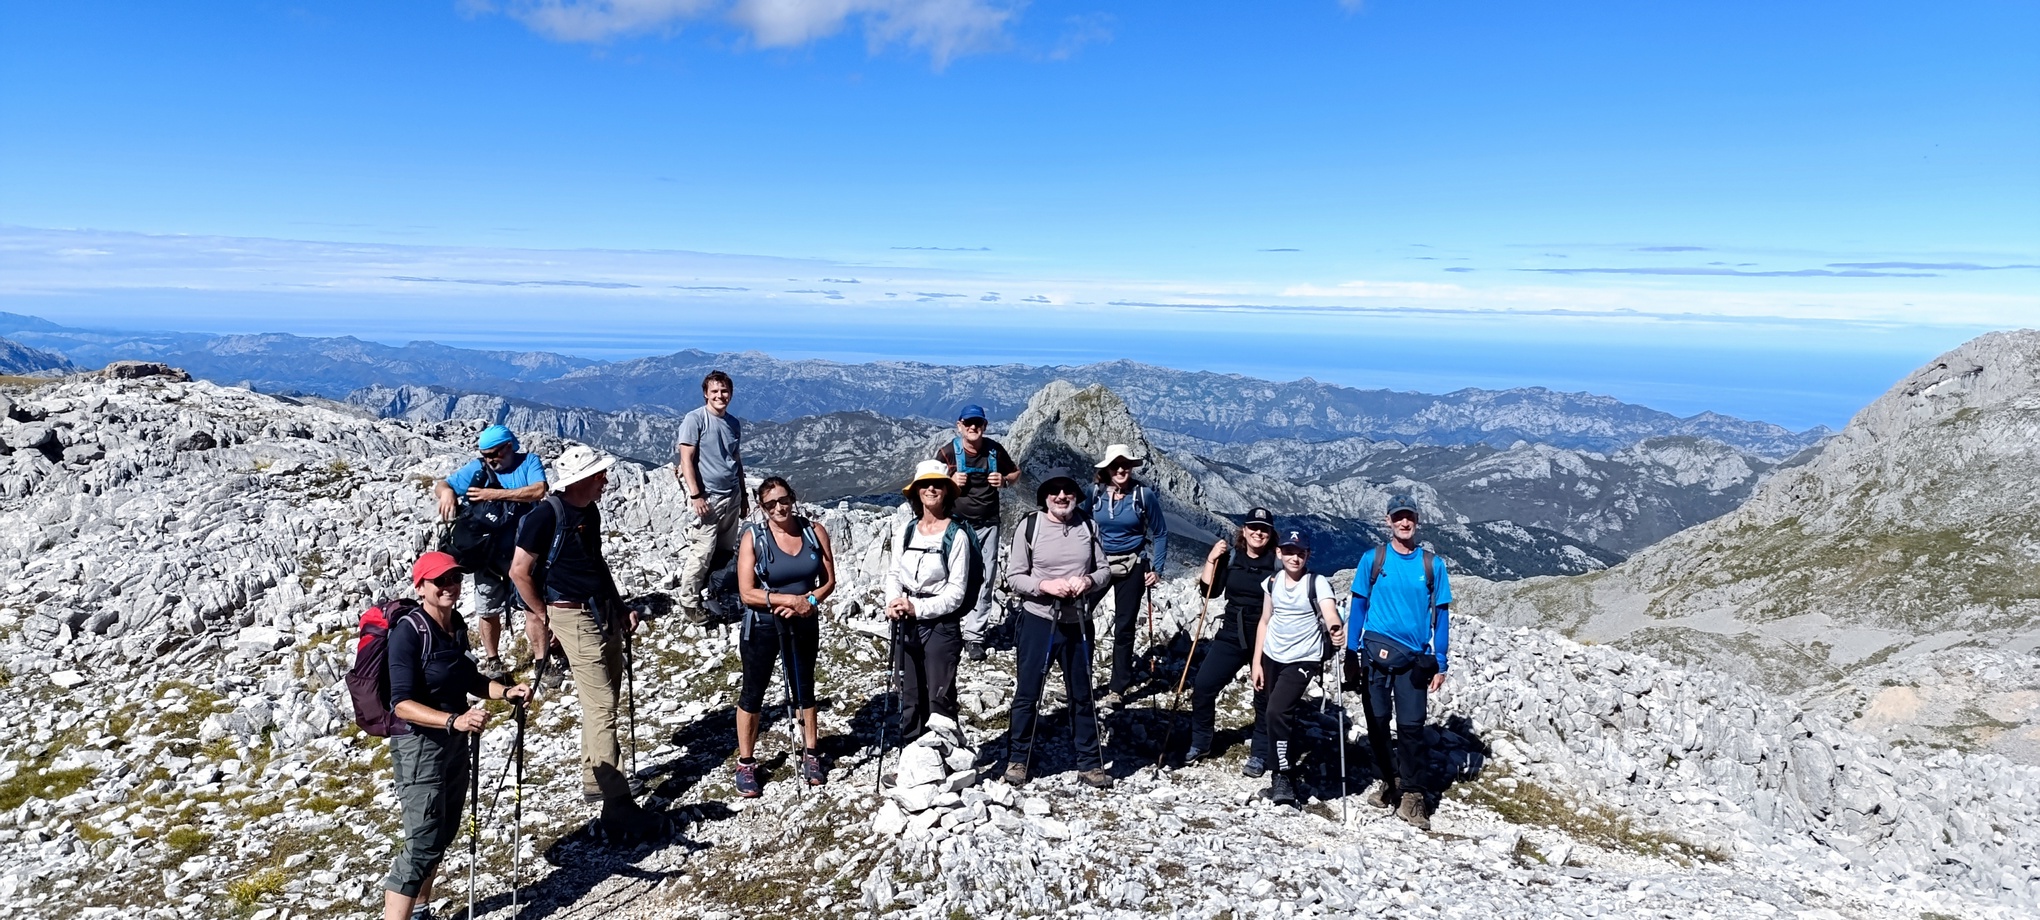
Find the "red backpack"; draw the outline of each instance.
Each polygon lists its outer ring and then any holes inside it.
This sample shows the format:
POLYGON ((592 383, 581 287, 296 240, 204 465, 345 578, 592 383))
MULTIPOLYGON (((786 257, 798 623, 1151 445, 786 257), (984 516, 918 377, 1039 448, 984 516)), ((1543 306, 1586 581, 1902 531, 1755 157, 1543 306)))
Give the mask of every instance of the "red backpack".
POLYGON ((410 734, 411 726, 391 711, 388 663, 388 633, 393 624, 407 618, 417 617, 422 619, 412 623, 424 639, 423 654, 430 655, 432 634, 429 624, 422 622, 423 609, 412 599, 390 599, 370 607, 362 614, 359 624, 356 658, 345 679, 352 702, 357 724, 369 735, 383 737, 410 734))

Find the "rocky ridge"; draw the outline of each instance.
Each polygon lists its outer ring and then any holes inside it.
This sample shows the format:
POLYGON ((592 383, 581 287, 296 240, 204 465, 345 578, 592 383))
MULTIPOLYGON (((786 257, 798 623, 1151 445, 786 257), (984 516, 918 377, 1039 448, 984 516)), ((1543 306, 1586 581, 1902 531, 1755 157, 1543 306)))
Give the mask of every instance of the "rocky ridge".
MULTIPOLYGON (((735 800, 729 787, 733 630, 655 622, 639 640, 637 764, 655 804, 684 819, 682 840, 622 853, 600 847, 580 826, 571 694, 540 706, 529 737, 524 899, 545 916, 753 916, 796 909, 820 916, 1255 916, 1470 913, 1496 917, 1623 916, 1816 917, 2021 916, 2040 904, 2040 772, 1990 755, 1896 750, 1725 677, 1667 667, 1648 657, 1463 616, 1451 682, 1434 707, 1446 772, 1456 777, 1427 836, 1358 805, 1340 821, 1336 773, 1317 773, 1304 811, 1268 806, 1226 761, 1151 775, 1164 700, 1150 695, 1109 720, 1115 791, 1099 794, 1071 782, 1065 731, 1051 714, 1037 780, 1017 795, 966 782, 955 800, 916 811, 872 794, 875 766, 863 752, 882 706, 882 645, 868 632, 891 510, 846 505, 806 509, 835 534, 846 590, 829 603, 821 690, 834 782, 806 792, 772 781, 763 801, 735 800)), ((18 391, 3 433, 44 422, 100 455, 52 458, 34 447, 0 456, 0 716, 23 728, 0 742, 0 914, 328 917, 369 910, 396 820, 383 743, 352 731, 341 686, 353 620, 366 600, 398 591, 405 561, 429 539, 427 481, 459 461, 477 423, 410 426, 200 383, 82 378, 18 391)), ((680 497, 669 472, 622 464, 604 504, 613 556, 632 591, 671 584, 672 519, 680 497)), ((940 758, 944 781, 968 773, 946 755, 965 748, 995 758, 1012 657, 1003 650, 964 674, 965 722, 940 758)), ((507 802, 484 821, 481 911, 508 916, 507 802)), ((1195 630, 1196 588, 1179 577, 1158 592, 1160 637, 1195 630)), ((441 911, 461 901, 467 851, 457 844, 442 875, 441 911)), ((509 727, 500 719, 485 736, 485 800, 508 747, 509 727)), ((1222 699, 1222 726, 1241 724, 1246 694, 1237 685, 1222 699)), ((783 777, 781 725, 767 724, 763 757, 783 777)), ((1088 436, 1075 424, 1036 429, 1031 445, 1088 436)), ((542 438, 529 445, 551 457, 562 445, 542 438)))
POLYGON ((1535 579, 1478 597, 1503 622, 1544 625, 1585 640, 1612 642, 1683 663, 1723 670, 1777 690, 1807 692, 1809 700, 1888 738, 1964 744, 2040 763, 2040 684, 2034 653, 2040 641, 2040 450, 2040 332, 2026 331, 1985 334, 1917 370, 1863 410, 1816 458, 1771 477, 1736 511, 1671 537, 1607 572, 1576 579, 1535 579))
POLYGON ((33 348, 5 338, 0 338, 0 374, 15 375, 29 375, 50 372, 64 372, 73 369, 72 363, 62 355, 33 348))

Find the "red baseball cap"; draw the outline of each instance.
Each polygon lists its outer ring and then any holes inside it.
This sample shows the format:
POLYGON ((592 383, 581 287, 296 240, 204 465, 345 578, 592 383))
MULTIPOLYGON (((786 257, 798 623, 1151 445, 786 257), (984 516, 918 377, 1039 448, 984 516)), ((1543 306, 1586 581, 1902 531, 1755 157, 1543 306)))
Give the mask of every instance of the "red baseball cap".
POLYGON ((416 560, 411 571, 411 580, 414 588, 426 581, 435 579, 451 571, 464 571, 453 556, 446 553, 434 551, 425 553, 416 560))

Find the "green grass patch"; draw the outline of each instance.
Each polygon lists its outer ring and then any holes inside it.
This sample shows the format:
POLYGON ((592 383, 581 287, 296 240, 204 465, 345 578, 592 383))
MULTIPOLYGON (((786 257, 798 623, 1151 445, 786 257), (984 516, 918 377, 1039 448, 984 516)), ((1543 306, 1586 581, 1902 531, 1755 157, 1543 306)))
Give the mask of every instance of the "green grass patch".
POLYGON ((279 894, 283 891, 288 880, 285 872, 280 868, 273 867, 262 870, 242 879, 229 883, 227 889, 228 898, 236 910, 245 910, 253 906, 265 896, 279 894))
POLYGON ((54 801, 82 789, 98 776, 98 770, 90 766, 64 769, 24 769, 14 777, 0 784, 0 811, 16 809, 32 798, 54 801))
POLYGON ((163 838, 164 847, 172 862, 182 862, 205 851, 212 839, 212 835, 186 824, 171 829, 163 838))
POLYGON ((1488 809, 1514 824, 1548 827, 1566 833, 1574 839, 1607 849, 1669 859, 1686 864, 1701 862, 1727 862, 1726 852, 1661 830, 1639 826, 1631 817, 1602 804, 1581 801, 1527 778, 1509 776, 1506 772, 1491 770, 1478 781, 1454 785, 1448 796, 1488 809))

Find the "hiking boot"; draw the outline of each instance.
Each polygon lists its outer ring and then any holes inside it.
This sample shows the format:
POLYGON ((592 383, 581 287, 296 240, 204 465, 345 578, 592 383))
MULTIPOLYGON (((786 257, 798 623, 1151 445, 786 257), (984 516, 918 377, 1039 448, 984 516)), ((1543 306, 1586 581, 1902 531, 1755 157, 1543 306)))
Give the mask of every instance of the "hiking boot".
POLYGON ((502 680, 510 671, 500 656, 491 655, 483 659, 478 666, 479 673, 484 677, 490 680, 502 680))
POLYGON ((1291 778, 1285 773, 1281 771, 1276 771, 1270 775, 1270 785, 1267 792, 1268 798, 1276 804, 1293 804, 1297 798, 1291 778))
POLYGON ((1192 745, 1185 753, 1183 762, 1187 765, 1204 759, 1209 756, 1209 752, 1201 747, 1192 745))
POLYGON ((827 773, 817 750, 809 749, 802 755, 800 763, 800 773, 809 786, 818 786, 825 785, 827 781, 827 773))
POLYGON ((1012 761, 1007 765, 1002 778, 1008 784, 1015 787, 1025 786, 1029 779, 1028 769, 1025 763, 1020 761, 1012 761))
POLYGON ((981 641, 966 642, 965 649, 969 660, 976 662, 982 662, 987 660, 987 651, 985 643, 981 641))
POLYGON ((1266 763, 1260 756, 1250 755, 1245 760, 1241 769, 1242 776, 1249 778, 1259 778, 1266 773, 1266 763))
POLYGON ((1385 810, 1394 810, 1400 802, 1400 798, 1394 783, 1385 780, 1378 783, 1372 792, 1365 797, 1365 801, 1369 804, 1385 810))
POLYGON ((689 624, 695 626, 708 626, 711 622, 711 616, 705 608, 698 606, 689 606, 685 607, 677 607, 675 612, 689 624))
POLYGON ((410 914, 411 920, 437 920, 436 916, 432 910, 429 904, 419 903, 414 906, 410 914))
POLYGON ((756 798, 762 794, 762 785, 757 775, 757 766, 755 762, 747 763, 740 760, 735 768, 734 782, 736 790, 741 797, 748 798, 756 798))
POLYGON ((1122 697, 1120 691, 1109 691, 1097 700, 1098 709, 1117 710, 1122 705, 1122 697))
POLYGON ((1099 789, 1110 789, 1114 784, 1114 778, 1102 768, 1096 768, 1078 773, 1078 780, 1084 784, 1099 789))
POLYGON ((566 676, 566 669, 563 661, 547 661, 539 674, 539 683, 542 689, 549 691, 558 691, 562 686, 566 676))
POLYGON ((1425 812, 1424 795, 1419 792, 1404 792, 1401 796, 1397 817, 1419 829, 1427 831, 1431 830, 1431 823, 1425 812))

